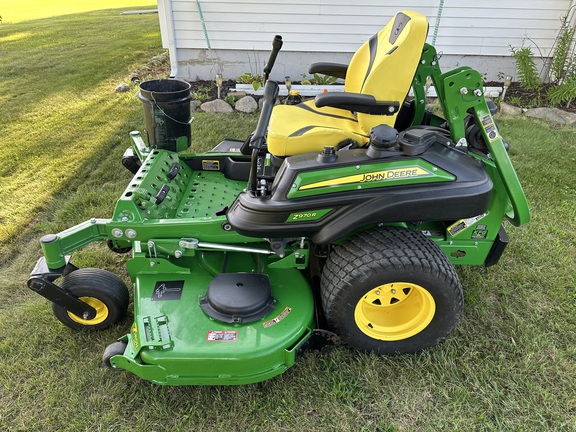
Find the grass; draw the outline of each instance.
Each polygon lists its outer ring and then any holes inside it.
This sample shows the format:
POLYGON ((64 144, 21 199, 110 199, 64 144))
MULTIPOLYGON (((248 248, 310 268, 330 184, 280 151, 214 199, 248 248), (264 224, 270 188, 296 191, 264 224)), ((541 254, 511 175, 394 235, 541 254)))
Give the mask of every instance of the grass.
MULTIPOLYGON (((0 136, 5 144, 0 155, 1 236, 0 269, 0 431, 138 431, 363 430, 367 431, 506 430, 576 430, 576 344, 575 327, 576 185, 573 172, 576 159, 576 132, 522 119, 500 119, 500 129, 511 145, 511 155, 530 201, 534 221, 522 228, 507 227, 512 241, 499 265, 489 269, 466 267, 457 268, 465 289, 465 314, 454 335, 438 347, 416 355, 380 357, 338 349, 328 357, 306 357, 286 373, 270 381, 241 387, 160 387, 126 373, 113 373, 99 366, 104 346, 129 330, 130 320, 100 334, 74 333, 55 320, 47 302, 24 287, 27 275, 39 255, 38 238, 46 233, 59 231, 93 216, 109 218, 115 201, 131 177, 119 164, 130 130, 143 128, 141 103, 130 95, 113 94, 114 85, 161 49, 156 15, 121 17, 118 9, 80 13, 0 26, 0 136)), ((195 149, 204 150, 226 136, 242 138, 255 127, 255 116, 197 114, 193 125, 195 149)), ((95 244, 75 255, 77 265, 103 267, 125 276, 121 259, 95 244)))
POLYGON ((119 1, 113 0, 76 0, 67 2, 63 1, 23 0, 16 2, 3 2, 0 7, 0 15, 4 24, 35 20, 54 17, 63 15, 76 14, 91 11, 107 9, 125 8, 116 12, 119 13, 124 10, 131 9, 152 9, 156 8, 156 2, 148 0, 123 0, 119 1))

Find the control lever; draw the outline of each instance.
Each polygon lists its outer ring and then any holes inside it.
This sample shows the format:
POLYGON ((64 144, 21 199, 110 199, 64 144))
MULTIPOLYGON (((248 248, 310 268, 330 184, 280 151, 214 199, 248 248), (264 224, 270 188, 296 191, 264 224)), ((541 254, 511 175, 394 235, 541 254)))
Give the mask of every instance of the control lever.
POLYGON ((264 81, 266 82, 273 67, 277 56, 283 44, 282 36, 276 35, 273 40, 272 45, 272 50, 268 62, 264 68, 264 81))

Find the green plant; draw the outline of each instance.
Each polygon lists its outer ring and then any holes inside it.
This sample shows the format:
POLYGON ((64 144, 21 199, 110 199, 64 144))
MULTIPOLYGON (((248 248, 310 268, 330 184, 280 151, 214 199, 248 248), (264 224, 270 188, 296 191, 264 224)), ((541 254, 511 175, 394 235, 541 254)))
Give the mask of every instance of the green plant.
POLYGON ((202 103, 209 101, 211 98, 210 93, 212 89, 211 87, 201 86, 196 90, 196 91, 192 93, 194 99, 202 103))
POLYGON ((333 76, 325 75, 320 75, 315 73, 313 81, 314 81, 314 84, 319 85, 329 85, 334 84, 337 80, 338 78, 333 76))
POLYGON ((528 90, 537 90, 541 85, 541 81, 536 64, 534 59, 534 55, 530 47, 525 47, 519 48, 511 47, 511 51, 514 58, 518 75, 518 79, 522 87, 528 90))
POLYGON ((301 74, 302 79, 300 84, 307 85, 330 85, 336 82, 338 78, 333 76, 326 75, 322 75, 314 73, 312 78, 307 78, 306 74, 301 74))
POLYGON ((524 105, 522 99, 518 96, 512 96, 508 98, 507 97, 506 102, 509 104, 516 106, 521 107, 524 105))
POLYGON ((550 81, 557 84, 560 84, 574 75, 574 71, 575 61, 573 55, 572 48, 575 32, 575 28, 571 26, 567 15, 561 19, 561 26, 553 49, 552 60, 549 73, 550 81))
POLYGON ((259 75, 253 75, 250 73, 244 73, 237 78, 236 81, 241 84, 252 84, 253 87, 256 92, 260 87, 264 86, 263 85, 263 77, 259 75))
POLYGON ((549 102, 555 105, 562 103, 566 103, 568 107, 576 98, 576 78, 572 78, 567 80, 561 84, 555 86, 549 90, 548 94, 549 102))
POLYGON ((226 102, 233 107, 234 107, 238 99, 238 97, 234 95, 229 95, 225 97, 224 100, 226 102))

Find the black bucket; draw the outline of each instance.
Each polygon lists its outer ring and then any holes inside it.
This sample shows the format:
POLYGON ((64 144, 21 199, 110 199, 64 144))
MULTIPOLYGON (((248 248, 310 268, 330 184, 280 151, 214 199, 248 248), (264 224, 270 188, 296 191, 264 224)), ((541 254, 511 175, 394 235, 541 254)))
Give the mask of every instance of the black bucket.
POLYGON ((185 150, 191 146, 191 127, 190 106, 191 95, 190 90, 191 86, 188 82, 170 79, 159 79, 142 82, 139 86, 140 92, 136 95, 143 103, 145 119, 145 124, 150 148, 164 149, 177 152, 185 150))

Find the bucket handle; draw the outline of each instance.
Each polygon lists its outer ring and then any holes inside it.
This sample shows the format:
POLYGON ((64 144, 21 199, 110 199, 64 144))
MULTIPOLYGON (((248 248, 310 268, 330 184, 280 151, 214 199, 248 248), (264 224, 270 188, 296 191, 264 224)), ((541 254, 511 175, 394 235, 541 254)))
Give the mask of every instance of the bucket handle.
POLYGON ((154 103, 154 104, 163 115, 171 120, 176 123, 183 125, 189 125, 193 122, 194 118, 195 117, 190 117, 190 118, 187 122, 183 122, 176 119, 175 119, 167 114, 158 104, 154 97, 154 92, 150 92, 150 94, 154 103))

